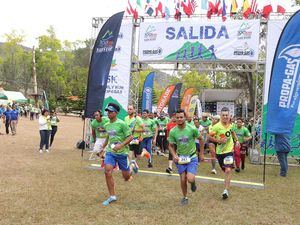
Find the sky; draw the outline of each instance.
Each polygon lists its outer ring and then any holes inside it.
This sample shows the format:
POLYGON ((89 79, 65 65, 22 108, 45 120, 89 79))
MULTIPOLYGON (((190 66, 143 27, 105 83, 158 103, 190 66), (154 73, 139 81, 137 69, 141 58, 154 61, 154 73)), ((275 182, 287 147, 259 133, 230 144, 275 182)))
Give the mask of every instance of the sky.
POLYGON ((4 34, 13 32, 11 31, 16 29, 17 33, 26 35, 24 45, 30 47, 38 45, 36 38, 41 35, 46 34, 46 30, 51 24, 54 28, 57 36, 60 40, 70 40, 68 41, 84 40, 91 37, 92 29, 92 17, 108 17, 120 11, 126 10, 127 0, 77 0, 79 1, 71 0, 3 0, 1 2, 0 25, 0 42, 5 41, 4 34))

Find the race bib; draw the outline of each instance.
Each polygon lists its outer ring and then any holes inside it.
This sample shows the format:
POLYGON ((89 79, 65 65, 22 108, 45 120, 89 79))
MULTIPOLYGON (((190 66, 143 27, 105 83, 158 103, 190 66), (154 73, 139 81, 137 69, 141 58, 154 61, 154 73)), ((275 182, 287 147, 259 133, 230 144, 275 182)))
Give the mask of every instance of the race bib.
POLYGON ((159 132, 160 137, 161 136, 165 136, 165 132, 159 132))
POLYGON ((182 156, 179 156, 178 164, 186 164, 190 162, 191 160, 190 156, 186 156, 180 155, 182 156))
POLYGON ((224 165, 229 165, 233 164, 233 156, 228 156, 226 157, 225 157, 223 161, 224 165))
POLYGON ((138 139, 134 139, 128 144, 133 145, 138 145, 139 144, 139 140, 138 139))

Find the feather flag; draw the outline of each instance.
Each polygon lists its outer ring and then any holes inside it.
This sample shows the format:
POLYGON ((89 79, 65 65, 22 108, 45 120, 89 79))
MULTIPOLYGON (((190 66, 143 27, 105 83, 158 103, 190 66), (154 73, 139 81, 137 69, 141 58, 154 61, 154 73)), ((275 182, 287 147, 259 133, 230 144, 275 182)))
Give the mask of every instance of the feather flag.
POLYGON ((251 13, 251 8, 248 0, 244 0, 243 3, 243 14, 244 18, 248 18, 251 13))

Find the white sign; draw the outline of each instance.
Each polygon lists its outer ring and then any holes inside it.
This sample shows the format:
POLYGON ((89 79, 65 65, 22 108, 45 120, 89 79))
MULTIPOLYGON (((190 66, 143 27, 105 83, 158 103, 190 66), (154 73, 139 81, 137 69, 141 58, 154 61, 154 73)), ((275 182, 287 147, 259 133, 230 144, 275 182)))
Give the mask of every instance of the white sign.
MULTIPOLYGON (((116 47, 113 58, 110 71, 108 78, 106 91, 105 98, 103 106, 104 108, 110 102, 117 101, 122 108, 127 112, 127 108, 129 99, 130 75, 131 64, 132 42, 132 33, 133 25, 131 21, 124 21, 123 19, 118 38, 116 45, 116 47)), ((122 118, 126 116, 121 109, 120 115, 117 115, 122 118)))
POLYGON ((171 61, 188 61, 211 60, 229 60, 258 61, 259 35, 259 29, 260 25, 259 20, 240 20, 238 21, 228 21, 224 22, 212 21, 194 21, 172 22, 146 23, 141 23, 139 41, 139 61, 156 61, 160 60, 171 61))
POLYGON ((217 102, 217 112, 218 116, 220 114, 223 107, 227 107, 229 109, 229 113, 233 118, 235 114, 235 106, 234 102, 217 102))

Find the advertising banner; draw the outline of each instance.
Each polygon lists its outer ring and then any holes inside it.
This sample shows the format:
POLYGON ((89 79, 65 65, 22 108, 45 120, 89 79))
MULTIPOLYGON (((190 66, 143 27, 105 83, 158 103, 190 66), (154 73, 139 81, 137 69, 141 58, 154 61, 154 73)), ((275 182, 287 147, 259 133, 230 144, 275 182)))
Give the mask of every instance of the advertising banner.
POLYGON ((193 117, 195 114, 195 112, 197 104, 197 100, 199 100, 198 95, 194 95, 194 97, 193 95, 190 101, 188 112, 188 116, 191 117, 193 117))
POLYGON ((127 108, 129 99, 130 77, 131 62, 132 44, 132 32, 133 26, 132 22, 127 20, 123 20, 118 37, 115 50, 113 57, 109 74, 107 81, 107 85, 103 107, 103 111, 109 102, 113 102, 119 105, 121 110, 117 118, 124 119, 127 114, 127 108))
POLYGON ((142 95, 142 112, 147 109, 150 112, 152 112, 153 93, 153 89, 154 79, 155 73, 154 72, 150 72, 147 76, 144 82, 144 85, 142 95))
POLYGON ((188 112, 192 96, 195 94, 195 89, 193 88, 189 88, 187 89, 186 89, 182 98, 181 105, 181 109, 183 109, 188 116, 188 112))
MULTIPOLYGON (((298 16, 294 15, 288 25, 287 20, 273 21, 268 21, 267 51, 264 97, 263 129, 262 134, 266 132, 275 133, 281 132, 284 133, 291 133, 291 150, 290 155, 296 157, 300 157, 300 129, 299 84, 300 41, 298 29, 294 29, 295 26, 299 26, 300 20, 298 11, 298 16)), ((275 140, 273 135, 269 134, 268 139, 261 142, 261 149, 264 150, 264 146, 266 143, 267 151, 267 155, 274 155, 276 152, 274 148, 275 140)))
POLYGON ((120 29, 124 12, 120 12, 110 17, 103 26, 100 31, 98 35, 93 49, 92 54, 89 70, 86 99, 85 114, 85 118, 92 118, 95 111, 99 110, 103 107, 103 103, 107 87, 108 81, 108 77, 113 57, 115 50, 116 44, 120 29))
POLYGON ((183 83, 177 83, 175 87, 174 91, 169 102, 168 111, 168 113, 170 116, 178 110, 179 106, 179 101, 180 95, 182 84, 183 83))
POLYGON ((258 60, 259 37, 259 30, 260 24, 259 20, 237 20, 233 21, 222 22, 214 21, 189 21, 175 22, 141 23, 140 27, 139 46, 139 61, 196 61, 224 60, 253 61, 258 60))
POLYGON ((157 105, 157 114, 160 114, 168 103, 174 91, 175 87, 175 85, 172 85, 168 86, 162 94, 157 105))

